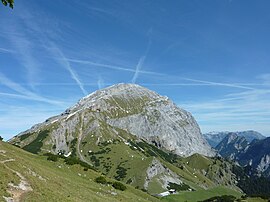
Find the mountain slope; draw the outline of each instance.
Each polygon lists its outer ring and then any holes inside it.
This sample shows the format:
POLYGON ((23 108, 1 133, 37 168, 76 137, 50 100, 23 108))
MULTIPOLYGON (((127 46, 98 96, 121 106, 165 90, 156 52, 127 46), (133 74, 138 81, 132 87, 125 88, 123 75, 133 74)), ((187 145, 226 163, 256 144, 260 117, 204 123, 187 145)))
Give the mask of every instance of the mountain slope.
POLYGON ((217 145, 215 149, 217 150, 219 154, 225 158, 236 161, 243 166, 247 166, 250 174, 267 177, 269 178, 270 176, 270 137, 260 140, 255 139, 250 143, 243 137, 241 137, 234 133, 230 133, 217 145))
POLYGON ((247 149, 249 144, 247 140, 243 137, 236 135, 238 134, 233 133, 229 133, 215 148, 221 156, 222 156, 231 160, 237 160, 239 155, 247 149))
POLYGON ((255 139, 260 140, 265 138, 266 137, 257 132, 252 130, 248 130, 248 131, 228 132, 229 131, 221 132, 211 132, 203 134, 203 135, 210 145, 214 148, 225 138, 228 134, 233 133, 241 137, 243 137, 249 142, 251 142, 255 139))
POLYGON ((61 159, 56 162, 47 161, 45 156, 40 156, 29 153, 11 145, 0 141, 0 171, 1 175, 0 190, 0 201, 8 200, 27 201, 106 201, 110 202, 113 201, 158 201, 157 199, 139 190, 137 190, 130 186, 126 185, 128 188, 124 191, 115 190, 112 186, 105 186, 94 182, 96 177, 100 176, 100 174, 90 169, 84 170, 80 165, 66 165, 61 159))
POLYGON ((239 162, 243 165, 249 165, 258 173, 256 174, 262 175, 269 178, 270 176, 270 137, 268 137, 268 138, 254 142, 253 142, 245 152, 239 155, 239 162))
MULTIPOLYGON (((1 175, 0 190, 0 201, 10 201, 10 200, 27 201, 106 201, 160 201, 146 193, 127 185, 127 190, 123 191, 116 190, 110 185, 103 185, 95 182, 96 177, 100 176, 100 173, 90 169, 86 169, 79 165, 67 165, 61 158, 55 162, 46 160, 47 156, 42 156, 29 153, 11 145, 0 141, 0 171, 1 175)), ((227 187, 214 187, 208 190, 199 186, 199 184, 204 182, 206 184, 210 183, 214 184, 202 176, 198 171, 202 168, 206 168, 211 165, 213 160, 198 155, 194 155, 180 161, 183 163, 189 161, 192 165, 197 161, 203 161, 208 162, 201 167, 192 169, 191 165, 185 164, 183 170, 161 160, 159 161, 165 165, 164 169, 170 169, 174 172, 185 176, 189 181, 192 188, 205 195, 211 194, 208 198, 212 196, 225 194, 241 195, 237 188, 235 191, 227 187), (217 189, 223 191, 217 194, 210 193, 217 189)), ((195 192, 184 191, 185 195, 193 196, 195 192)), ((108 182, 114 180, 107 178, 108 182)), ((184 187, 177 187, 178 190, 184 187)), ((184 178, 183 182, 188 182, 184 178)))

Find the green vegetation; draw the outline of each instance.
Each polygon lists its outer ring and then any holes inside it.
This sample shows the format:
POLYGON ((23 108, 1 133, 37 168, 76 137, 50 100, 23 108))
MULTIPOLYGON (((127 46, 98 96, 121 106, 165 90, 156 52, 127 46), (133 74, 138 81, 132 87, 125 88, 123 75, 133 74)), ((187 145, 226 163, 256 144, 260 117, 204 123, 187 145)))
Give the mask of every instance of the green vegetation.
POLYGON ((95 181, 96 182, 102 184, 112 184, 112 186, 116 189, 123 191, 127 189, 127 187, 123 184, 121 182, 115 181, 113 182, 107 181, 105 177, 104 176, 100 176, 96 178, 95 181))
POLYGON ((112 186, 116 189, 123 191, 127 189, 127 187, 123 184, 120 182, 114 181, 116 182, 113 182, 112 186))
POLYGON ((120 181, 121 180, 125 179, 127 175, 127 169, 126 168, 121 166, 121 165, 123 162, 119 164, 116 169, 116 175, 114 176, 116 180, 120 181))
POLYGON ((196 202, 208 199, 212 197, 227 195, 229 195, 239 198, 241 197, 241 193, 231 189, 224 187, 219 186, 219 187, 212 188, 207 190, 200 190, 189 192, 182 192, 178 194, 166 196, 167 197, 162 198, 162 201, 171 202, 196 202))
MULTIPOLYGON (((175 189, 182 193, 188 190, 194 190, 201 191, 203 186, 206 189, 220 185, 228 185, 238 188, 233 184, 235 179, 231 174, 230 168, 221 160, 208 158, 197 154, 187 158, 183 158, 171 153, 158 148, 159 144, 158 140, 152 141, 156 146, 143 141, 123 130, 111 126, 98 119, 99 126, 89 134, 83 135, 80 141, 79 150, 83 158, 83 161, 77 158, 78 140, 78 131, 73 134, 74 139, 67 144, 72 152, 71 156, 63 160, 61 156, 57 162, 63 162, 64 165, 74 167, 79 166, 83 169, 84 173, 90 170, 98 171, 108 179, 112 178, 123 183, 129 184, 139 190, 143 190, 147 176, 147 170, 152 163, 155 157, 164 166, 165 170, 169 169, 178 175, 183 182, 180 186, 171 182, 167 188, 175 189)), ((161 193, 167 189, 162 186, 162 178, 166 171, 151 178, 148 185, 147 192, 151 194, 161 193)), ((52 142, 50 145, 44 144, 41 148, 45 150, 55 148, 53 151, 55 152, 56 146, 52 142)), ((25 143, 37 138, 37 134, 34 135, 21 142, 25 143)), ((88 125, 83 125, 84 129, 87 129, 88 125)), ((91 116, 91 114, 84 114, 84 116, 91 116)), ((107 113, 102 111, 98 113, 107 113)), ((196 192, 187 192, 189 194, 196 192)), ((94 120, 89 117, 89 120, 94 120)), ((113 182, 109 181, 107 184, 113 182)), ((47 140, 45 138, 43 142, 47 140)))
POLYGON ((102 184, 107 184, 107 181, 105 177, 104 176, 100 176, 96 178, 95 181, 96 182, 102 184))
POLYGON ((27 133, 19 136, 20 141, 22 141, 33 135, 33 133, 27 133))
POLYGON ((167 188, 170 189, 175 189, 177 191, 185 191, 191 189, 192 191, 191 187, 185 184, 184 183, 180 185, 173 183, 170 182, 167 188))
POLYGON ((164 150, 159 149, 155 146, 150 144, 143 140, 138 142, 133 141, 129 139, 128 141, 130 144, 131 149, 139 148, 145 155, 149 156, 153 156, 157 157, 158 156, 162 158, 162 159, 171 163, 175 162, 178 156, 175 154, 168 152, 162 151, 164 150))
POLYGON ((235 196, 228 195, 224 195, 222 196, 218 196, 212 197, 208 199, 201 201, 198 202, 233 202, 237 199, 236 198, 235 196))
POLYGON ((62 158, 59 158, 57 162, 49 161, 47 160, 47 156, 41 156, 29 153, 21 149, 4 142, 0 142, 0 150, 5 151, 5 153, 0 153, 0 171, 1 175, 0 186, 0 192, 1 200, 3 200, 2 196, 13 196, 7 192, 10 188, 9 183, 13 183, 16 185, 20 184, 21 178, 16 173, 10 170, 11 169, 21 174, 29 184, 33 190, 26 193, 20 196, 19 201, 57 201, 61 202, 82 201, 108 202, 125 201, 135 202, 140 201, 144 202, 148 201, 157 202, 158 200, 148 194, 136 189, 128 185, 124 185, 129 188, 124 191, 126 192, 119 191, 112 186, 107 186, 94 182, 95 178, 102 174, 90 169, 86 171, 83 171, 84 167, 77 164, 72 165, 67 165, 62 158), (3 163, 2 162, 13 158, 14 160, 3 163))
POLYGON ((73 156, 66 158, 65 158, 64 162, 68 165, 76 165, 76 164, 81 166, 87 169, 97 170, 94 168, 94 167, 85 162, 80 160, 79 158, 75 157, 71 157, 73 156))
POLYGON ((37 154, 41 151, 41 147, 43 146, 43 141, 49 134, 49 130, 43 130, 45 131, 40 131, 37 136, 36 139, 35 139, 29 144, 23 147, 23 149, 32 153, 37 154))
POLYGON ((104 112, 106 116, 108 116, 111 118, 119 118, 124 117, 128 115, 137 114, 142 112, 143 106, 145 106, 148 101, 149 103, 149 97, 147 96, 141 96, 137 98, 130 99, 127 101, 126 99, 118 97, 119 96, 111 96, 110 95, 111 99, 107 99, 106 102, 113 106, 120 106, 122 110, 112 110, 108 113, 104 112))
POLYGON ((54 161, 54 162, 58 161, 58 156, 53 154, 49 154, 51 153, 47 154, 48 157, 47 158, 48 161, 54 161))
POLYGON ((3 139, 2 135, 1 137, 0 135, 0 141, 4 140, 3 139))
POLYGON ((76 150, 77 138, 75 138, 71 141, 70 146, 72 152, 71 155, 72 157, 76 156, 76 150))
POLYGON ((6 6, 8 6, 13 9, 14 5, 14 0, 1 0, 3 5, 6 6))
POLYGON ((266 199, 270 199, 270 180, 263 177, 250 176, 246 174, 248 172, 249 168, 247 166, 245 169, 241 167, 235 165, 233 168, 233 172, 238 176, 238 185, 248 196, 255 197, 261 197, 266 199))

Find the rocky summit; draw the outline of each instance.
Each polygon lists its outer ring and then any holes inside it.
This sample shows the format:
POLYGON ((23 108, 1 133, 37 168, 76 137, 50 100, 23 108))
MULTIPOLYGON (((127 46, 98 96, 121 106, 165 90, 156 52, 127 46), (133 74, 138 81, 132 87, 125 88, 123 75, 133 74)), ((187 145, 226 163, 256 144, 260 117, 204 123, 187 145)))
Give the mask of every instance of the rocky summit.
POLYGON ((48 137, 38 137, 42 143, 42 150, 48 150, 56 153, 63 150, 66 154, 72 152, 71 143, 77 137, 77 151, 80 155, 80 145, 87 136, 97 136, 97 142, 108 141, 119 135, 119 133, 124 133, 135 136, 160 148, 182 156, 188 156, 197 153, 207 156, 212 156, 215 154, 203 137, 196 121, 190 113, 180 108, 169 99, 141 86, 134 84, 118 84, 95 92, 83 98, 74 106, 68 109, 60 115, 49 118, 43 123, 35 125, 30 129, 20 134, 10 141, 21 146, 26 146, 38 136, 36 135, 29 135, 42 131, 48 131, 48 137))

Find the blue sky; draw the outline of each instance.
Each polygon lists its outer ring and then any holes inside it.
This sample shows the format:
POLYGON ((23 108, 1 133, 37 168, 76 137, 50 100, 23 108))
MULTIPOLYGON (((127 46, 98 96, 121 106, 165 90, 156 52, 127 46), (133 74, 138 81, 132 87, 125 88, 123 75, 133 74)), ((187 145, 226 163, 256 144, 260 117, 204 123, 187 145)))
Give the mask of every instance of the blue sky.
POLYGON ((98 89, 117 83, 136 83, 169 97, 181 107, 191 112, 198 122, 203 132, 225 130, 230 131, 254 129, 268 136, 270 135, 270 28, 270 2, 266 0, 255 1, 247 0, 173 0, 169 1, 149 0, 128 1, 120 0, 101 0, 97 1, 59 0, 48 1, 26 0, 16 0, 14 10, 0 5, 0 135, 7 139, 49 117, 60 113, 77 102, 81 97, 98 89))

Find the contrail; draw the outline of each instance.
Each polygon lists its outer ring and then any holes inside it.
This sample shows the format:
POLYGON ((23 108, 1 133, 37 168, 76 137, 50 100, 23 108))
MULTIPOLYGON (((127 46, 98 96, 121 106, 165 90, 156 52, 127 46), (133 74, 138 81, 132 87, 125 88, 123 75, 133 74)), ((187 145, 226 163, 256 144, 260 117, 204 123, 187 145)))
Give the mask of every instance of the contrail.
POLYGON ((149 36, 149 41, 147 47, 147 48, 144 55, 140 57, 140 58, 137 65, 136 64, 135 72, 134 74, 131 82, 134 83, 136 83, 136 81, 143 65, 146 58, 150 49, 151 43, 151 39, 149 36))
POLYGON ((71 77, 77 84, 85 96, 86 95, 89 93, 84 89, 84 86, 76 72, 75 72, 71 66, 69 61, 65 56, 63 53, 55 44, 51 43, 51 48, 48 50, 52 53, 51 54, 55 56, 54 58, 70 73, 71 77), (60 58, 62 59, 57 59, 60 58))
POLYGON ((145 60, 146 56, 142 56, 139 60, 139 61, 136 67, 135 72, 132 79, 132 83, 135 83, 139 74, 139 72, 145 60))
POLYGON ((98 84, 98 88, 101 89, 104 87, 104 81, 100 76, 97 83, 98 84))
MULTIPOLYGON (((107 64, 99 63, 87 60, 81 60, 75 59, 67 58, 66 57, 67 61, 75 63, 83 64, 88 65, 92 65, 98 67, 109 69, 117 70, 119 71, 134 72, 134 73, 137 71, 131 68, 115 66, 116 65, 111 65, 107 64)), ((139 73, 153 75, 159 76, 163 76, 165 75, 160 73, 148 71, 138 71, 139 73)))
POLYGON ((245 86, 232 84, 226 83, 213 82, 211 81, 200 80, 188 78, 181 78, 184 80, 196 82, 201 83, 213 85, 220 86, 224 86, 238 88, 251 90, 255 90, 255 88, 245 86))

